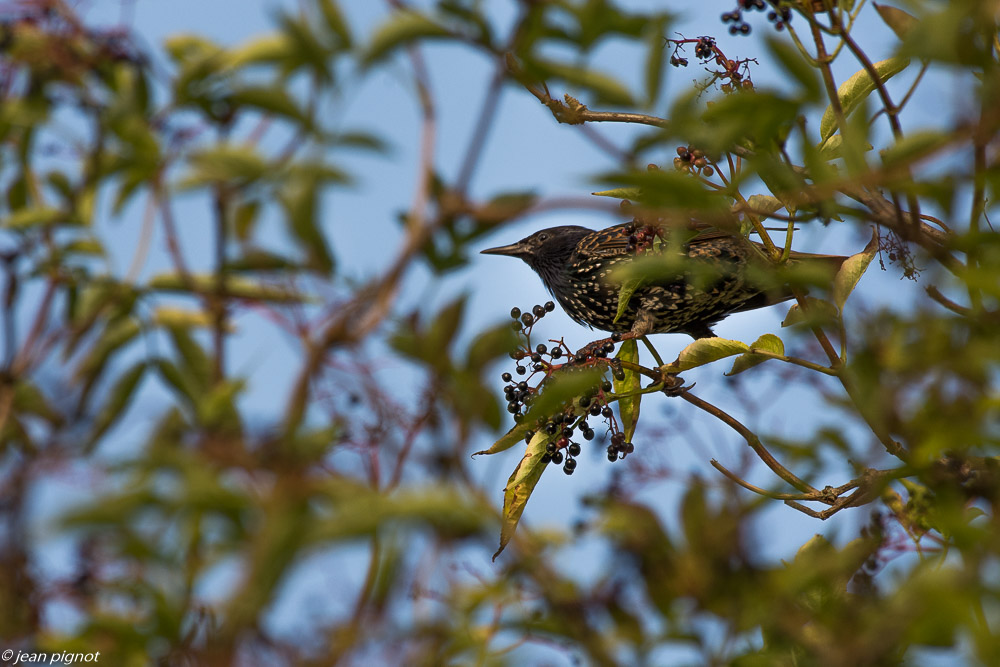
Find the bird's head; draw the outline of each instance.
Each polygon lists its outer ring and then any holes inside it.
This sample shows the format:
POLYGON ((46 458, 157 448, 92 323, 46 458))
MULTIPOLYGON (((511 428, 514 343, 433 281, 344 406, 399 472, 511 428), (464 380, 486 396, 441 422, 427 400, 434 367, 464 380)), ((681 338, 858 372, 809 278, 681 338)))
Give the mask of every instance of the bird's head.
POLYGON ((503 255, 520 258, 544 277, 549 271, 562 266, 569 260, 575 250, 580 239, 594 231, 587 228, 578 226, 561 226, 541 230, 513 244, 482 250, 482 254, 503 255))

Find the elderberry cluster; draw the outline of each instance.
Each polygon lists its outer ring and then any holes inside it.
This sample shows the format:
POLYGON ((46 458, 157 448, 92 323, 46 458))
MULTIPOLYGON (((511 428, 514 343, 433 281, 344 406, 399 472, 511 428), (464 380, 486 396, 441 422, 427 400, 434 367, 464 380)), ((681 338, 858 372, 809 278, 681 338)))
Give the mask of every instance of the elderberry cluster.
POLYGON ((675 169, 682 171, 689 171, 696 170, 707 176, 712 176, 715 170, 710 165, 703 151, 694 148, 690 146, 679 146, 676 150, 678 157, 674 158, 673 162, 675 169))
POLYGON ((732 11, 723 13, 720 18, 723 23, 731 23, 729 30, 730 34, 735 35, 739 34, 748 35, 751 31, 750 25, 746 22, 743 12, 758 11, 766 11, 769 4, 772 8, 767 14, 767 18, 774 26, 776 30, 783 30, 786 24, 790 22, 792 14, 790 7, 775 0, 770 0, 766 3, 762 0, 737 0, 737 6, 732 11))
POLYGON ((706 36, 699 37, 699 39, 695 47, 695 56, 700 59, 707 60, 714 56, 715 42, 713 38, 706 36))
POLYGON ((626 240, 626 252, 640 254, 642 254, 652 249, 655 238, 658 233, 658 229, 651 225, 640 225, 634 220, 633 224, 626 230, 629 234, 626 240))
MULTIPOLYGON (((556 369, 596 364, 598 360, 609 369, 614 378, 622 381, 626 375, 620 361, 608 358, 614 351, 616 343, 623 339, 620 333, 612 334, 610 340, 599 341, 573 353, 562 340, 552 341, 551 347, 542 342, 532 347, 530 339, 531 329, 538 319, 554 309, 554 303, 549 302, 542 306, 536 305, 528 313, 514 307, 511 312, 514 327, 523 338, 523 344, 509 354, 517 363, 513 373, 528 377, 515 379, 515 375, 510 372, 502 373, 507 410, 518 424, 522 421, 528 409, 543 389, 556 369), (543 375, 540 381, 533 380, 537 374, 543 375)), ((609 379, 603 380, 573 401, 566 403, 551 414, 538 418, 525 434, 525 442, 530 443, 537 433, 543 433, 547 440, 542 462, 560 464, 565 474, 573 474, 577 466, 577 457, 582 450, 580 443, 573 440, 576 433, 587 441, 595 439, 596 432, 588 421, 593 418, 604 419, 614 443, 624 440, 609 404, 609 395, 614 387, 609 379)), ((650 243, 656 229, 646 226, 641 228, 637 226, 629 233, 635 236, 632 245, 650 243)), ((619 451, 624 456, 628 448, 615 444, 615 456, 612 460, 617 460, 619 451)))
POLYGON ((519 308, 515 307, 511 310, 510 314, 513 321, 511 326, 515 331, 519 331, 523 328, 530 328, 536 322, 542 318, 545 314, 554 310, 555 306, 553 302, 549 301, 542 305, 534 305, 530 312, 522 312, 519 308))
POLYGON ((621 458, 623 458, 634 451, 634 444, 631 442, 626 442, 624 433, 618 432, 612 435, 610 444, 607 449, 607 457, 610 462, 614 462, 621 458))

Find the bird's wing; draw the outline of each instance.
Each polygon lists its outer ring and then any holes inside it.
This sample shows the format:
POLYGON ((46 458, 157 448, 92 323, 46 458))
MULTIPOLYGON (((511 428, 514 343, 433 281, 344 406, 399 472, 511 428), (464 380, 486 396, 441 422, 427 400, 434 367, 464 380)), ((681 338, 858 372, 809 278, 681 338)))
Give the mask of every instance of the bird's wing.
MULTIPOLYGON (((615 256, 625 254, 629 238, 634 232, 635 223, 627 222, 590 233, 581 240, 577 247, 577 252, 592 256, 615 256)), ((687 242, 688 245, 696 245, 710 242, 714 240, 734 236, 731 232, 721 230, 703 223, 690 221, 691 230, 680 230, 683 234, 692 236, 687 242)))
POLYGON ((576 252, 592 256, 613 256, 625 254, 628 238, 632 234, 633 222, 628 222, 592 232, 579 241, 576 252))

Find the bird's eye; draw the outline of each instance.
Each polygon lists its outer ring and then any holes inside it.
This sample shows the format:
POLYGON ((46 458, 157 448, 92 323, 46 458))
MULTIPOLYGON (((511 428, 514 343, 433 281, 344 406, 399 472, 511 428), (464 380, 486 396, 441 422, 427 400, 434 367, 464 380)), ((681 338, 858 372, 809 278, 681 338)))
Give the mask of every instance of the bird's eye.
POLYGON ((548 235, 546 233, 542 233, 537 237, 539 242, 544 242, 548 239, 548 235))

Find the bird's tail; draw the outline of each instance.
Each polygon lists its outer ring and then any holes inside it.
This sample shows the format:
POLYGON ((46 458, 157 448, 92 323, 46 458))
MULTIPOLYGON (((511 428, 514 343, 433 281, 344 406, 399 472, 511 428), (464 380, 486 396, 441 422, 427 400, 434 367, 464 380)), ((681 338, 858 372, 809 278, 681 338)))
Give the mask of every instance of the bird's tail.
MULTIPOLYGON (((808 267, 803 282, 818 285, 832 285, 834 276, 848 257, 844 256, 808 253, 796 251, 790 251, 788 266, 793 272, 796 266, 808 267)), ((780 303, 792 299, 794 296, 791 285, 785 284, 780 286, 765 290, 756 295, 734 312, 743 312, 780 303)), ((803 286, 803 292, 807 291, 803 286)))

